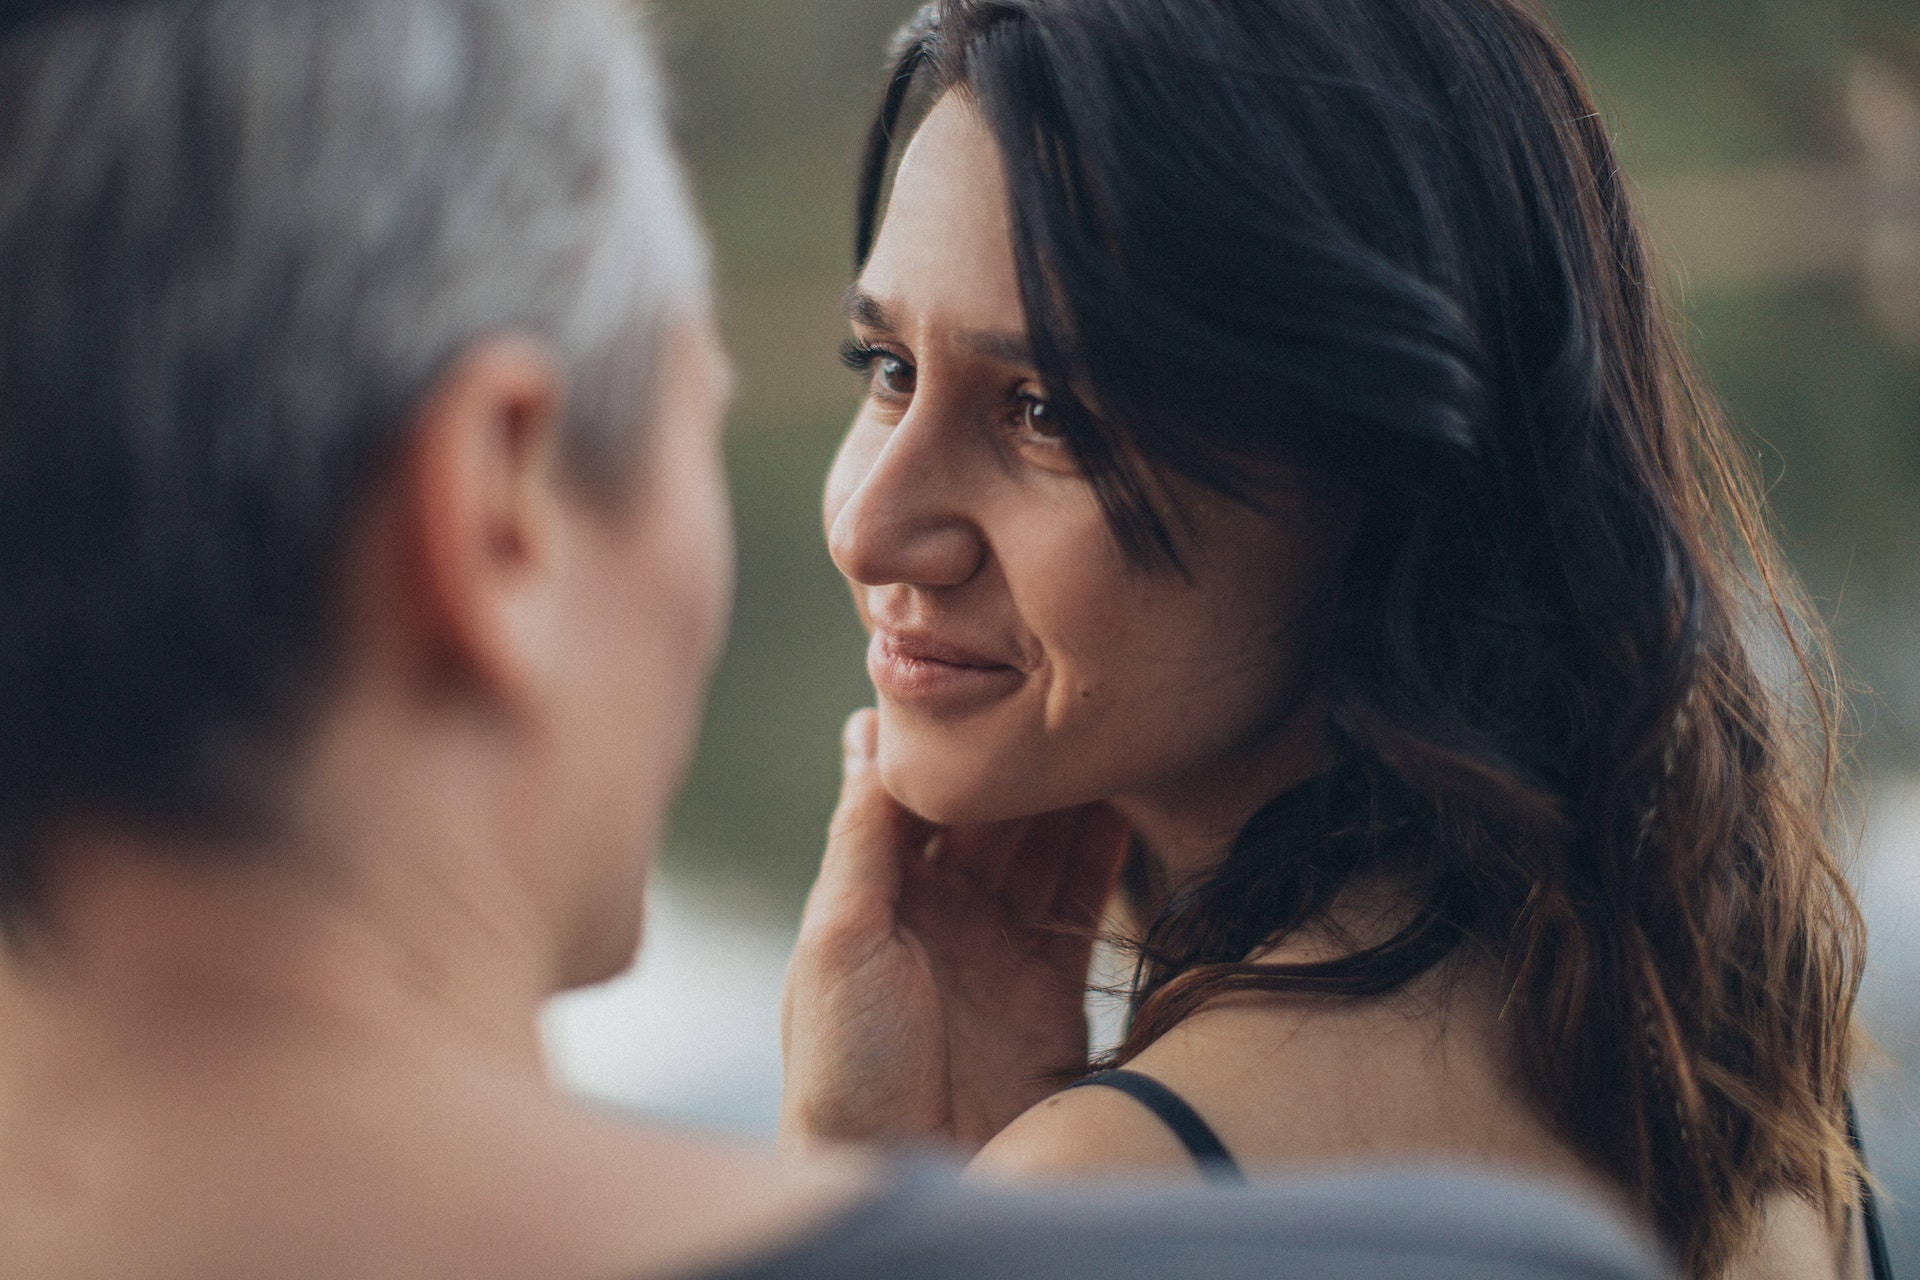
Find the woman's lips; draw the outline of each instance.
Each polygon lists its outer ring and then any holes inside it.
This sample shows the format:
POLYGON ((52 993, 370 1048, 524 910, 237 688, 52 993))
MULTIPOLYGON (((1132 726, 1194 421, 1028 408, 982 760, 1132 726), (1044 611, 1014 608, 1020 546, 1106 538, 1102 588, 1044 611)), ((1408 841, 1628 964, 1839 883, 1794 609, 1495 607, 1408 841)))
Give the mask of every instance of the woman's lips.
POLYGON ((931 636, 913 635, 876 629, 868 651, 868 671, 878 692, 889 700, 949 714, 970 711, 1002 697, 1019 686, 1024 677, 1020 669, 990 657, 931 636))

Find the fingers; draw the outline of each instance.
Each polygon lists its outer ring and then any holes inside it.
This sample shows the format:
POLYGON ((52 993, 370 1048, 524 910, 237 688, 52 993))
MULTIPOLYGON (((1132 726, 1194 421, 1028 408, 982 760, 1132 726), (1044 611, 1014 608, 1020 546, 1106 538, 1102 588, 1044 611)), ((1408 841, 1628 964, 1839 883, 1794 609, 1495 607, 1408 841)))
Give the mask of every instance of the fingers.
POLYGON ((1053 852, 1048 840, 1034 840, 1036 826, 1045 822, 1045 818, 1024 818, 983 824, 951 827, 939 832, 932 858, 945 873, 958 878, 995 897, 1015 899, 1030 895, 1034 858, 1045 858, 1053 852))
POLYGON ((1129 838, 1129 826, 1109 805, 1091 804, 1028 818, 941 832, 940 858, 951 874, 962 875, 991 894, 1013 920, 1025 925, 1082 929, 1095 926, 1118 881, 1129 838))
POLYGON ((891 906, 899 900, 907 858, 918 856, 930 835, 928 825, 900 805, 883 787, 877 764, 878 716, 870 707, 850 716, 843 735, 843 781, 840 797, 830 825, 825 853, 807 912, 843 907, 853 899, 871 905, 891 906))
POLYGON ((877 751, 878 727, 878 712, 873 708, 861 708, 850 715, 843 728, 843 757, 849 769, 856 763, 872 763, 877 751))
POLYGON ((879 718, 871 708, 853 713, 843 733, 843 782, 820 871, 807 905, 802 930, 834 929, 862 920, 867 930, 880 929, 931 891, 951 907, 982 894, 998 902, 1011 924, 1086 931, 1097 925, 1118 881, 1128 842, 1128 825, 1109 805, 1095 804, 1027 818, 966 827, 938 828, 908 811, 882 784, 877 758, 879 718))

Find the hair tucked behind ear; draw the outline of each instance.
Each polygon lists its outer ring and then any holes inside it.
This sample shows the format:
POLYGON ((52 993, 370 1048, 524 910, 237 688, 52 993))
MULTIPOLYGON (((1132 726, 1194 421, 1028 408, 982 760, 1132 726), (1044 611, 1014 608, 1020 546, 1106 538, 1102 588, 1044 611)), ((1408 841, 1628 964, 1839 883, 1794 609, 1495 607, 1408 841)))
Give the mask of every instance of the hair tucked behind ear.
POLYGON ((1029 332, 1069 442, 1142 573, 1179 567, 1178 514, 1148 499, 1155 469, 1258 503, 1263 465, 1285 460, 1365 495, 1365 510, 1341 587, 1326 677, 1343 766, 1312 789, 1280 798, 1250 821, 1215 876, 1168 903, 1145 937, 1125 1060, 1210 999, 1242 988, 1355 999, 1397 990, 1466 946, 1496 958, 1512 991, 1504 1014, 1535 1101, 1577 1151, 1636 1193, 1697 1275, 1713 1275, 1753 1236, 1764 1197, 1797 1192, 1839 1219, 1858 1191, 1843 1115, 1862 925, 1825 833, 1836 787, 1839 696, 1827 644, 1781 561, 1745 460, 1672 335, 1608 138, 1565 50, 1520 0, 1302 0, 1227 5, 1189 0, 945 0, 905 29, 865 168, 857 256, 869 250, 896 129, 916 80, 969 94, 1001 145, 1029 332), (1387 870, 1421 886, 1419 906, 1388 941, 1320 965, 1250 965, 1248 956, 1320 919, 1356 877, 1387 870))

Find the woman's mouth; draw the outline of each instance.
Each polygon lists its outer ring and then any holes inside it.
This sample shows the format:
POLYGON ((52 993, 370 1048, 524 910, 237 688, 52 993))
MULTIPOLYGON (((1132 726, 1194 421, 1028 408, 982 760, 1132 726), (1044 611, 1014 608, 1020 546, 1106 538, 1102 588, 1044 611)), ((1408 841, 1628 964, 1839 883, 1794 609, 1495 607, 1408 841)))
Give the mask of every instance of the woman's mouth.
POLYGON ((1017 688, 1025 677, 1020 669, 973 649, 931 635, 875 629, 868 651, 868 672, 881 697, 938 714, 964 714, 996 701, 1017 688))

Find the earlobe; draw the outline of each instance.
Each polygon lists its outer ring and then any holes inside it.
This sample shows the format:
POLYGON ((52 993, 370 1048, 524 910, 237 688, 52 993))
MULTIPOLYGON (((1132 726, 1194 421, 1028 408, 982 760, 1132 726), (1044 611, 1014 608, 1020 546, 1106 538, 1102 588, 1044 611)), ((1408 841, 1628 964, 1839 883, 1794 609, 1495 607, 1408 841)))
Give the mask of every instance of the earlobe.
POLYGON ((557 365, 545 348, 529 340, 502 337, 472 347, 450 363, 413 414, 397 492, 410 598, 404 606, 434 680, 472 688, 484 696, 511 702, 522 699, 556 662, 556 543, 562 535, 557 470, 563 391, 557 365))

